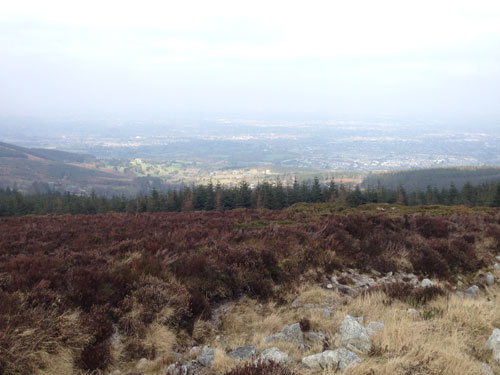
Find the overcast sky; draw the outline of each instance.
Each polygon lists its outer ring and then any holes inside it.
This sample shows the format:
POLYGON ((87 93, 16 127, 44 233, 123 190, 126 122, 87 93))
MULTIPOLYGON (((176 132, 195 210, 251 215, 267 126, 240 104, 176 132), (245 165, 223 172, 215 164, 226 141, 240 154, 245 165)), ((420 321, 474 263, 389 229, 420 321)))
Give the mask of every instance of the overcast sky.
POLYGON ((464 115, 471 116, 500 115, 500 1, 421 0, 263 1, 205 1, 88 1, 17 0, 0 2, 0 114, 117 113, 159 113, 274 113, 331 114, 340 113, 418 115, 464 115))

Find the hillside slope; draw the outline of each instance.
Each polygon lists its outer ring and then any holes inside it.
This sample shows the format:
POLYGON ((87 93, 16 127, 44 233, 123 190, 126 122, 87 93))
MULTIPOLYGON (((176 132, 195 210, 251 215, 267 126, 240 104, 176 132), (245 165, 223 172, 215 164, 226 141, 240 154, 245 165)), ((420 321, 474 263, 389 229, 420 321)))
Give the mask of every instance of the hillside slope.
POLYGON ((0 188, 14 188, 26 192, 42 192, 49 190, 69 191, 82 194, 87 194, 93 191, 104 193, 111 191, 117 193, 134 193, 133 177, 112 170, 96 167, 96 158, 90 155, 77 154, 63 151, 43 149, 30 149, 0 142, 0 188))

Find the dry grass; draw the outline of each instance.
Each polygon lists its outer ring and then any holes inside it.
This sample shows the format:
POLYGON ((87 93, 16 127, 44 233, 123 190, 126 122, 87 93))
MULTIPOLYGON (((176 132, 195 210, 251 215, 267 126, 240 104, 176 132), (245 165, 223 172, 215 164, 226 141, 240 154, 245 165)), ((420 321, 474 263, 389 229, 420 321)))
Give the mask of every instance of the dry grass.
MULTIPOLYGON (((481 373, 481 366, 483 362, 489 363, 495 371, 500 371, 500 367, 492 361, 492 355, 482 350, 484 343, 495 327, 500 327, 500 308, 497 296, 500 294, 500 285, 486 289, 477 300, 465 299, 452 294, 440 297, 424 306, 420 306, 418 315, 407 312, 409 305, 398 301, 387 303, 387 296, 381 292, 355 298, 341 296, 317 286, 301 286, 298 297, 301 304, 310 303, 323 306, 332 306, 333 315, 329 319, 321 312, 303 308, 279 307, 272 303, 260 305, 255 301, 247 299, 241 301, 223 320, 222 342, 217 345, 222 351, 233 349, 238 346, 252 344, 258 347, 258 352, 274 345, 296 359, 323 351, 322 345, 317 344, 301 352, 294 344, 277 342, 269 343, 264 342, 265 337, 280 331, 283 326, 297 322, 304 317, 309 318, 313 331, 325 331, 333 338, 346 314, 364 317, 365 325, 374 320, 384 322, 385 329, 372 338, 373 348, 372 352, 363 356, 363 362, 359 365, 346 370, 345 374, 354 375, 381 374, 402 375, 411 374, 476 375, 481 373)), ((300 367, 298 362, 296 370, 306 374, 311 372, 300 367)), ((333 340, 329 348, 334 349, 339 343, 333 340)), ((223 366, 226 372, 229 366, 223 366)), ((290 296, 289 301, 293 300, 294 296, 290 296)), ((500 277, 497 271, 496 278, 500 277)))

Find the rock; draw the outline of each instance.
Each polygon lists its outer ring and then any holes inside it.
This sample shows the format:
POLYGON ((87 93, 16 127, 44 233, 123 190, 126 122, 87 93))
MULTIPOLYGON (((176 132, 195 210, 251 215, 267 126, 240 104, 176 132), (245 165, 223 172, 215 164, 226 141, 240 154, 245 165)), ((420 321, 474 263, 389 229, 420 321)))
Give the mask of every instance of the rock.
POLYGON ((344 348, 340 348, 335 350, 328 350, 321 353, 305 357, 302 359, 302 363, 307 367, 311 369, 319 369, 326 370, 324 369, 335 370, 343 370, 349 366, 356 364, 361 362, 361 359, 354 353, 344 348))
POLYGON ((135 367, 136 369, 140 371, 144 371, 149 365, 149 360, 145 358, 141 358, 137 363, 135 367))
POLYGON ((195 346, 191 348, 189 352, 189 357, 194 358, 201 354, 202 352, 202 348, 198 346, 195 346))
POLYGON ((480 289, 475 284, 464 291, 463 292, 459 291, 456 294, 462 297, 477 299, 479 292, 480 289))
POLYGON ((334 286, 330 283, 326 285, 327 290, 328 289, 332 289, 333 287, 334 286))
POLYGON ((273 362, 277 363, 284 364, 288 363, 290 360, 287 353, 285 353, 281 351, 277 348, 276 347, 272 347, 263 351, 259 357, 259 361, 266 363, 273 362))
POLYGON ((493 274, 489 273, 485 276, 485 281, 486 285, 491 286, 493 286, 495 283, 495 279, 493 274))
POLYGON ((494 375, 494 373, 492 369, 488 364, 484 363, 482 365, 482 371, 481 375, 494 375))
POLYGON ((295 324, 288 325, 283 328, 281 332, 267 337, 265 339, 265 343, 269 343, 273 341, 289 342, 292 343, 303 344, 303 334, 300 327, 300 323, 293 323, 295 324))
POLYGON ((371 343, 369 335, 367 331, 356 319, 351 316, 347 315, 344 319, 340 327, 341 338, 341 342, 343 346, 347 347, 348 349, 365 353, 369 352, 371 348, 371 343))
POLYGON ((500 265, 499 267, 498 263, 496 263, 493 265, 493 269, 496 270, 500 270, 500 265))
POLYGON ((366 328, 367 332, 368 332, 369 336, 371 336, 378 332, 383 331, 384 327, 384 323, 380 322, 370 322, 366 328))
POLYGON ((304 335, 307 340, 314 343, 321 343, 328 339, 328 334, 324 332, 308 332, 304 334, 304 335))
POLYGON ((500 255, 499 255, 494 258, 498 261, 500 261, 500 255))
POLYGON ((364 325, 364 317, 362 316, 358 317, 354 317, 354 318, 358 323, 362 325, 363 323, 364 325))
POLYGON ((203 373, 201 364, 197 360, 192 360, 185 363, 179 361, 168 366, 166 373, 166 375, 199 375, 203 373))
POLYGON ((208 348, 204 348, 203 352, 195 358, 199 363, 205 367, 211 368, 214 360, 216 352, 215 349, 208 348))
POLYGON ((292 305, 293 308, 298 308, 300 306, 300 302, 298 298, 294 300, 291 305, 292 305))
POLYGON ((239 360, 244 360, 251 359, 256 356, 257 351, 255 346, 246 346, 242 347, 239 347, 232 351, 228 353, 228 356, 234 359, 239 360))
POLYGON ((430 287, 434 285, 432 281, 430 279, 426 278, 422 280, 421 285, 424 288, 430 287))
POLYGON ((491 350, 493 353, 494 360, 500 363, 500 329, 495 328, 485 344, 484 347, 485 350, 491 350))
POLYGON ((415 314, 419 314, 419 313, 416 309, 412 308, 410 308, 406 311, 408 311, 408 313, 415 314))

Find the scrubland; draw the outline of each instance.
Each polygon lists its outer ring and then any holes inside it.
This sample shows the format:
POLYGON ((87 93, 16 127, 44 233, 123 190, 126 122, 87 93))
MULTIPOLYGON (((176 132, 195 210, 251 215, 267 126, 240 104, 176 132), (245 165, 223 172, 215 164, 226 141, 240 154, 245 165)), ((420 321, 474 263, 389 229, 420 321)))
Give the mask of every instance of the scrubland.
MULTIPOLYGON (((482 346, 494 327, 500 327, 499 287, 482 285, 482 275, 489 270, 499 279, 498 271, 490 269, 500 251, 500 211, 493 209, 442 208, 437 207, 406 212, 387 206, 350 210, 343 214, 329 213, 326 205, 307 206, 303 205, 281 211, 241 210, 226 212, 204 212, 21 217, 0 219, 0 374, 35 374, 110 373, 118 369, 123 373, 164 373, 167 366, 182 356, 188 359, 190 347, 207 345, 218 349, 211 373, 224 374, 241 365, 227 356, 226 352, 238 346, 252 344, 260 351, 267 348, 265 337, 277 332, 285 325, 301 321, 310 323, 310 330, 327 332, 331 340, 301 349, 288 343, 273 344, 297 359, 336 346, 338 326, 345 315, 363 316, 366 321, 384 321, 385 329, 374 336, 372 350, 362 357, 363 362, 346 370, 347 374, 480 374, 482 363, 489 363, 496 372, 500 370, 482 346), (325 288, 331 276, 347 269, 370 275, 383 275, 389 272, 403 272, 431 278, 436 284, 435 293, 416 294, 407 286, 373 287, 354 297, 325 288), (482 288, 478 299, 466 299, 456 295, 455 288, 478 284, 482 288), (291 306, 296 299, 303 304, 330 306, 332 313, 328 318, 317 310, 291 306), (140 370, 136 365, 143 357, 148 361, 140 370), (407 312, 411 306, 417 313, 407 312)), ((287 371, 309 373, 297 363, 287 371)))

